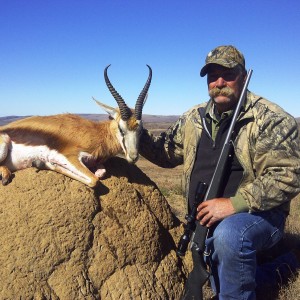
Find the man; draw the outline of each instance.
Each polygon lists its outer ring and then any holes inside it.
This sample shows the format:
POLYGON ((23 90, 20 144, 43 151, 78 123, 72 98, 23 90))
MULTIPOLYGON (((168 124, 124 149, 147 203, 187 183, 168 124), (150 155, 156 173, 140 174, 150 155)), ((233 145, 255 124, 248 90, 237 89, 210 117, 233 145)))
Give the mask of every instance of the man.
MULTIPOLYGON (((298 130, 296 120, 277 105, 247 90, 246 101, 240 112, 233 137, 234 150, 225 178, 221 197, 203 202, 198 207, 197 219, 202 225, 213 228, 212 236, 205 241, 210 254, 209 260, 212 274, 211 279, 212 287, 220 299, 255 299, 256 278, 265 278, 264 273, 260 274, 256 257, 257 253, 271 248, 282 238, 286 216, 288 215, 291 199, 300 192, 300 152, 298 130)), ((244 55, 233 46, 220 46, 208 53, 205 64, 200 73, 202 77, 207 75, 208 91, 211 99, 206 103, 197 105, 181 116, 178 121, 165 132, 154 138, 145 129, 141 137, 140 153, 150 161, 162 167, 174 167, 183 163, 183 188, 190 210, 195 196, 198 181, 209 183, 215 167, 237 102, 243 87, 246 74, 244 55)), ((291 264, 297 264, 295 256, 290 259, 291 264)))

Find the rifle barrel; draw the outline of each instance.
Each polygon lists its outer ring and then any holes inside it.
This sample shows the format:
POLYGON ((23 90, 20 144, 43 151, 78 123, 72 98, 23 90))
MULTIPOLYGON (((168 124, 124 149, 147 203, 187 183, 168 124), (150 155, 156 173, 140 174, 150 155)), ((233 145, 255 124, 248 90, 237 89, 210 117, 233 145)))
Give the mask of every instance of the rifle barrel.
POLYGON ((212 177, 211 182, 208 187, 204 200, 212 199, 217 197, 221 183, 223 179, 223 175, 226 167, 227 159, 230 153, 231 147, 231 142, 232 143, 231 139, 237 119, 239 115, 241 109, 244 104, 246 97, 247 89, 253 70, 251 69, 248 70, 243 88, 236 107, 233 115, 227 135, 220 154, 217 164, 212 177))

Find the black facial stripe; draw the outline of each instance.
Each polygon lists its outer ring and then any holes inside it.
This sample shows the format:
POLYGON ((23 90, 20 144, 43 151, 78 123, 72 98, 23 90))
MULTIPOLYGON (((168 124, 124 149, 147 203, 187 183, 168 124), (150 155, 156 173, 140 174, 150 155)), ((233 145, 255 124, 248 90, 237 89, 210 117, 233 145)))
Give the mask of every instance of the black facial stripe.
POLYGON ((118 127, 119 131, 123 138, 125 135, 125 133, 124 132, 118 124, 118 127))

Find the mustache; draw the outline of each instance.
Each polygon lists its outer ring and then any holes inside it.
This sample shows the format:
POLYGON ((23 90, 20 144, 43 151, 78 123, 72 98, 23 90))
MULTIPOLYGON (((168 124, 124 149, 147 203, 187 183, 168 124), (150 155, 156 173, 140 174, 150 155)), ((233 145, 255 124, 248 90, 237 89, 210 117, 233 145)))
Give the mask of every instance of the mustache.
POLYGON ((214 98, 221 95, 222 96, 230 97, 234 95, 234 91, 229 87, 225 87, 220 89, 221 88, 216 87, 212 89, 209 92, 209 96, 212 98, 214 98))

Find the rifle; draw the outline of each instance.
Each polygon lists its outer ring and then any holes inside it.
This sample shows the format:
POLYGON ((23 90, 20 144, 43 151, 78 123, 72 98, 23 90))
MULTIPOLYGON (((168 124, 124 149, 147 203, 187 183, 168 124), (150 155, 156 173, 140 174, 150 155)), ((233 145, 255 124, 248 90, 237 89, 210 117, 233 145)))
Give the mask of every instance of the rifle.
MULTIPOLYGON (((205 250, 205 241, 209 234, 209 230, 206 226, 202 226, 199 222, 196 222, 194 217, 195 226, 194 224, 195 229, 193 239, 191 244, 191 248, 193 260, 193 269, 188 277, 184 293, 182 300, 203 300, 203 295, 202 288, 209 276, 209 272, 207 271, 203 256, 206 254, 205 250)), ((222 185, 224 175, 227 165, 228 159, 231 155, 233 146, 232 137, 235 125, 241 109, 246 99, 247 88, 253 71, 249 68, 243 88, 234 112, 225 141, 223 146, 215 169, 212 178, 205 195, 202 200, 204 201, 220 197, 219 193, 222 185)), ((193 228, 190 224, 189 227, 193 228)), ((184 236, 179 240, 181 241, 184 236)), ((180 252, 182 252, 179 248, 180 252)))
POLYGON ((196 227, 196 222, 197 208, 199 204, 203 201, 205 194, 207 190, 207 184, 203 183, 204 182, 199 182, 197 186, 195 197, 192 208, 190 214, 185 215, 185 218, 187 222, 184 226, 185 229, 183 235, 182 235, 178 244, 177 251, 176 251, 179 256, 184 256, 187 250, 188 245, 195 231, 196 227))

